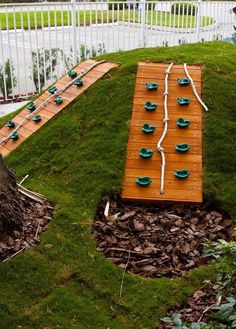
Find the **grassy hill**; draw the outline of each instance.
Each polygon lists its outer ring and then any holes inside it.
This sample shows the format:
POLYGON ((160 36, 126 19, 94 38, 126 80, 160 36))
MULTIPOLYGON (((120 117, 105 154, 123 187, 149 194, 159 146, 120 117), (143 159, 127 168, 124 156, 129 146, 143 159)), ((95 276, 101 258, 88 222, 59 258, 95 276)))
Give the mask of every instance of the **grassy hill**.
POLYGON ((126 145, 131 114, 135 79, 138 61, 145 60, 181 63, 204 63, 203 86, 203 98, 210 110, 204 120, 204 192, 209 198, 213 198, 235 217, 236 213, 236 178, 235 174, 236 162, 236 149, 235 145, 236 125, 236 46, 223 43, 206 43, 169 48, 160 48, 144 49, 107 55, 101 57, 121 64, 119 68, 112 71, 83 94, 64 112, 25 142, 6 159, 8 165, 16 170, 19 177, 29 174, 26 186, 46 195, 55 206, 55 217, 42 237, 42 243, 33 250, 28 251, 9 262, 0 264, 0 329, 20 328, 25 329, 70 329, 154 329, 159 317, 165 315, 168 308, 182 301, 206 280, 214 277, 214 265, 204 267, 191 271, 188 276, 181 278, 144 279, 132 274, 126 274, 125 278, 122 298, 118 297, 123 272, 95 250, 95 242, 91 235, 91 225, 98 203, 105 192, 117 191, 121 188, 124 170, 126 145), (54 244, 52 249, 43 250, 46 243, 54 244))

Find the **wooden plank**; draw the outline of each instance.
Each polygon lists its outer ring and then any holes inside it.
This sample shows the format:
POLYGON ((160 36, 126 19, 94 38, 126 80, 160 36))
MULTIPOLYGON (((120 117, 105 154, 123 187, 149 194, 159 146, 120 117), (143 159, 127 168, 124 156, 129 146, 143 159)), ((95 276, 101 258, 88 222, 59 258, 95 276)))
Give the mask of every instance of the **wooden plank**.
MULTIPOLYGON (((160 195, 161 156, 157 149, 157 143, 163 133, 164 125, 163 121, 164 115, 164 99, 163 95, 165 88, 164 84, 165 74, 168 64, 140 63, 138 69, 134 94, 133 109, 130 125, 130 133, 128 141, 124 185, 122 193, 122 198, 127 200, 172 201, 202 202, 202 110, 200 105, 196 99, 191 86, 181 87, 176 80, 180 77, 186 77, 183 67, 174 65, 169 76, 168 103, 168 117, 169 117, 167 134, 162 144, 165 150, 166 161, 165 180, 165 187, 164 194, 160 195), (147 188, 139 187, 134 180, 139 176, 148 176, 152 178, 152 183, 147 188), (138 153, 143 146, 154 151, 154 155, 149 159, 141 159, 138 153), (184 180, 180 180, 175 177, 174 172, 178 169, 186 169, 190 171, 190 176, 184 180), (148 135, 144 134, 141 129, 144 123, 148 123, 156 126, 155 133, 148 135), (189 128, 183 129, 177 127, 176 122, 180 116, 191 121, 189 128), (153 112, 149 112, 144 109, 144 105, 147 100, 158 103, 158 109, 153 112), (188 143, 191 149, 186 153, 180 153, 175 150, 175 144, 188 143), (148 92, 144 83, 150 82, 158 82, 159 86, 158 91, 148 92), (177 97, 187 97, 191 99, 190 105, 185 107, 179 106, 177 102, 177 97)), ((198 92, 201 93, 201 67, 188 67, 189 72, 196 83, 198 92)))
MULTIPOLYGON (((154 144, 158 142, 158 140, 162 133, 160 132, 162 131, 158 131, 153 134, 147 135, 143 134, 131 135, 129 137, 129 143, 132 142, 146 143, 146 145, 147 147, 149 143, 154 144)), ((194 137, 188 137, 188 142, 190 145, 195 144, 201 144, 201 137, 196 137, 192 136, 194 137)), ((187 142, 186 138, 183 137, 185 136, 176 136, 174 139, 176 144, 186 143, 187 142)), ((164 142, 163 141, 163 145, 167 145, 170 141, 172 145, 173 144, 173 140, 172 136, 169 140, 169 135, 167 135, 164 142)))
POLYGON ((186 202, 190 201, 195 202, 202 202, 202 191, 189 190, 181 189, 177 190, 171 189, 167 189, 164 194, 160 194, 159 190, 159 186, 154 187, 150 185, 150 187, 145 188, 137 186, 131 187, 124 187, 124 191, 122 194, 122 198, 128 200, 143 200, 158 201, 156 200, 165 201, 186 202))
MULTIPOLYGON (((197 162, 191 163, 192 162, 185 163, 181 163, 177 161, 175 161, 169 162, 167 159, 166 164, 166 171, 172 171, 186 169, 190 171, 202 172, 202 164, 201 162, 197 162)), ((161 169, 161 162, 160 160, 152 161, 146 161, 144 165, 144 159, 133 159, 127 158, 126 161, 126 167, 128 168, 143 169, 145 165, 145 168, 150 169, 156 168, 157 169, 161 169)))
MULTIPOLYGON (((145 113, 149 113, 150 114, 152 113, 163 112, 163 97, 156 98, 154 97, 146 99, 148 98, 137 97, 139 98, 134 99, 133 105, 134 105, 133 112, 140 111, 145 111, 145 113), (156 110, 152 112, 149 112, 145 110, 144 106, 147 101, 155 102, 158 106, 156 110)), ((171 113, 178 113, 195 114, 201 116, 199 112, 199 104, 196 102, 189 103, 192 105, 186 106, 179 106, 177 102, 175 97, 175 99, 171 100, 168 101, 168 112, 171 113)))
MULTIPOLYGON (((139 111, 133 115, 133 117, 131 123, 134 126, 142 126, 143 124, 143 120, 147 120, 155 123, 156 124, 163 124, 163 112, 159 110, 155 112, 149 112, 142 110, 144 111, 139 111)), ((169 117, 169 121, 168 124, 175 124, 176 127, 176 122, 180 117, 190 120, 190 124, 189 128, 190 128, 192 124, 197 124, 202 126, 202 119, 200 115, 198 116, 191 113, 184 113, 181 117, 180 113, 171 113, 171 117, 169 117)))
MULTIPOLYGON (((202 135, 202 130, 200 129, 180 129, 177 127, 178 128, 168 129, 167 136, 168 134, 169 138, 175 138, 175 136, 186 138, 191 137, 189 138, 196 137, 201 137, 202 135)), ((130 127, 130 133, 136 136, 139 135, 141 135, 146 138, 148 138, 152 135, 148 136, 145 136, 147 135, 142 132, 142 127, 134 127, 132 124, 130 127)), ((159 131, 160 135, 162 134, 163 126, 159 124, 159 127, 157 127, 154 133, 154 134, 159 131)), ((147 121, 148 123, 150 122, 148 121, 147 121)))
MULTIPOLYGON (((136 152, 138 153, 141 149, 145 147, 154 151, 157 152, 157 143, 152 144, 150 143, 148 144, 148 148, 145 142, 143 143, 138 143, 132 142, 134 143, 128 143, 127 148, 127 155, 128 157, 128 153, 136 152)), ((193 144, 188 152, 188 154, 202 154, 202 145, 197 145, 193 144)), ((165 144, 164 142, 163 146, 166 154, 167 153, 173 153, 173 149, 174 151, 175 149, 176 144, 165 144)))
POLYGON ((8 149, 1 145, 0 148, 0 153, 3 157, 8 155, 10 152, 8 149))
MULTIPOLYGON (((125 173, 125 178, 135 178, 141 176, 145 177, 146 176, 153 178, 157 178, 160 179, 161 175, 161 173, 159 169, 153 169, 143 168, 142 170, 134 168, 126 168, 125 173)), ((202 176, 201 172, 197 172, 193 171, 192 173, 191 171, 191 181, 197 180, 198 181, 200 180, 202 176)), ((172 170, 170 171, 165 171, 165 178, 169 180, 173 180, 177 178, 174 177, 174 171, 172 170)))
MULTIPOLYGON (((130 124, 130 127, 136 127, 141 129, 144 123, 145 122, 149 123, 148 124, 156 126, 156 127, 161 129, 163 127, 164 123, 162 122, 163 118, 163 114, 159 114, 155 116, 155 119, 149 119, 147 115, 144 119, 133 119, 130 124), (159 118, 159 119, 156 118, 160 117, 159 118)), ((202 121, 200 120, 194 120, 194 121, 189 118, 189 116, 186 116, 186 118, 190 120, 190 124, 188 128, 186 128, 182 129, 177 126, 176 122, 179 117, 180 116, 176 116, 176 120, 169 120, 168 124, 168 128, 178 130, 184 133, 189 130, 193 128, 192 127, 197 130, 202 130, 202 121)))
MULTIPOLYGON (((191 191, 201 191, 202 187, 201 179, 200 181, 198 176, 198 180, 194 180, 190 179, 191 175, 191 173, 189 177, 189 178, 184 180, 178 179, 174 179, 165 177, 165 189, 168 190, 168 189, 181 190, 183 189, 191 191)), ((124 186, 127 187, 137 187, 136 180, 136 178, 132 177, 125 177, 124 182, 124 186)), ((155 185, 157 188, 159 192, 160 190, 160 180, 161 179, 152 177, 152 182, 150 186, 150 187, 155 185)), ((145 187, 143 187, 143 190, 145 190, 145 187)))
MULTIPOLYGON (((202 155, 200 154, 192 154, 191 155, 190 150, 188 152, 184 153, 175 152, 173 147, 172 153, 168 153, 166 156, 166 160, 180 163, 182 165, 186 164, 186 165, 190 162, 201 163, 202 161, 202 155)), ((143 166, 145 166, 147 162, 159 161, 161 160, 161 156, 159 152, 158 151, 154 152, 153 156, 151 158, 147 159, 143 159, 140 157, 138 152, 134 151, 130 151, 128 155, 127 153, 127 159, 137 159, 135 160, 141 159, 142 162, 143 160, 143 166)))
MULTIPOLYGON (((89 72, 83 77, 84 84, 80 89, 72 85, 63 92, 58 95, 56 95, 40 109, 37 112, 37 114, 41 114, 42 120, 36 123, 32 121, 32 118, 25 123, 23 127, 20 127, 18 133, 20 138, 16 141, 10 140, 2 146, 0 148, 0 153, 2 149, 3 156, 7 155, 11 151, 20 145, 25 139, 29 137, 41 127, 48 121, 56 115, 67 107, 67 105, 73 101, 81 94, 101 77, 111 69, 118 66, 115 63, 106 62, 99 65, 89 72), (63 99, 62 104, 58 105, 54 103, 54 99, 60 95, 63 99)), ((77 66, 73 69, 79 74, 86 68, 97 62, 93 60, 87 60, 86 62, 82 62, 77 66)), ((25 109, 12 119, 18 125, 22 123, 25 118, 31 112, 25 109)), ((37 98, 34 102, 37 108, 39 106, 52 95, 46 90, 46 91, 37 98)), ((59 89, 67 85, 72 80, 66 75, 55 83, 55 86, 59 89)), ((4 136, 8 136, 11 132, 5 126, 0 129, 0 141, 4 136)))
MULTIPOLYGON (((177 82, 171 86, 169 86, 169 98, 167 99, 172 99, 178 96, 175 95, 183 95, 183 97, 187 97, 191 98, 194 97, 193 91, 191 86, 184 87, 180 87, 177 82), (170 90, 172 90, 171 94, 170 91, 170 90)), ((156 94, 161 97, 163 98, 163 94, 165 89, 164 83, 159 85, 158 90, 159 91, 149 91, 146 89, 146 85, 144 82, 140 82, 142 83, 136 85, 135 90, 135 94, 140 94, 140 96, 144 96, 146 97, 153 96, 156 94)), ((200 92, 201 90, 201 85, 199 82, 198 87, 196 86, 197 91, 200 92)), ((194 98, 192 101, 195 100, 194 98)))

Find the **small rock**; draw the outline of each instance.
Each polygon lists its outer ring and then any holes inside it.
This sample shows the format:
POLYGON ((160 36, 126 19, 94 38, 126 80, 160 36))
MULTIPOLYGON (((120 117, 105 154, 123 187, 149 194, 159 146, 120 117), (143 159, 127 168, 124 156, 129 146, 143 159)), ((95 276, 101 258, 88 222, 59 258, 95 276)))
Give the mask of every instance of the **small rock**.
POLYGON ((47 250, 53 248, 53 244, 46 244, 45 246, 44 244, 44 249, 47 250))

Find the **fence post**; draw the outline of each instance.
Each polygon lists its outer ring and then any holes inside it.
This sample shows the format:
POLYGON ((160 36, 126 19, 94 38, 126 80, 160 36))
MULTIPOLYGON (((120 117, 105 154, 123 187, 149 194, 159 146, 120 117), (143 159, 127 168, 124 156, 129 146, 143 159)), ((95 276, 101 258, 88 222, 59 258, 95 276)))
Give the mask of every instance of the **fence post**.
POLYGON ((146 0, 141 0, 139 6, 140 6, 141 16, 141 28, 140 43, 140 47, 144 48, 145 46, 145 20, 146 16, 145 18, 146 12, 145 13, 146 5, 146 0))
POLYGON ((201 0, 198 0, 197 5, 197 10, 196 25, 196 42, 200 42, 201 40, 200 41, 201 33, 201 0))
POLYGON ((72 26, 72 45, 73 61, 73 65, 76 65, 77 63, 77 48, 76 31, 76 10, 75 1, 77 0, 71 0, 71 8, 72 26))

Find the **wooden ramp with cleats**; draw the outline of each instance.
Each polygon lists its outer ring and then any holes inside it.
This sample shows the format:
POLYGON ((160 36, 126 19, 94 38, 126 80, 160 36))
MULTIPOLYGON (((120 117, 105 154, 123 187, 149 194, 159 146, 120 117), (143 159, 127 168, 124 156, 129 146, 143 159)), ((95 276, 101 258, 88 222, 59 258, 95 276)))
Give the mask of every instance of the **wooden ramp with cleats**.
MULTIPOLYGON (((0 145, 0 153, 4 156, 8 155, 12 151, 18 147, 22 142, 28 138, 35 132, 39 129, 47 122, 56 115, 63 110, 73 101, 100 78, 113 68, 117 66, 116 64, 108 62, 104 62, 96 66, 82 77, 83 82, 83 86, 78 87, 73 84, 64 91, 58 95, 55 95, 55 98, 60 95, 63 99, 63 102, 58 105, 54 103, 54 97, 41 108, 36 114, 39 114, 41 116, 41 120, 38 122, 34 122, 30 119, 18 130, 19 140, 13 140, 9 139, 6 143, 0 145)), ((72 70, 76 71, 78 76, 82 73, 83 70, 88 69, 92 65, 97 62, 93 60, 88 60, 81 63, 72 70)), ((30 112, 27 108, 26 108, 17 115, 11 120, 18 126, 30 112)), ((69 76, 65 75, 59 80, 54 84, 58 90, 62 88, 72 81, 72 80, 69 76)), ((45 101, 50 95, 49 91, 46 91, 36 99, 34 103, 37 107, 45 101)), ((14 129, 15 128, 10 129, 5 126, 0 129, 0 142, 5 137, 9 136, 14 129)))
MULTIPOLYGON (((180 86, 178 82, 178 78, 187 78, 182 65, 173 65, 170 72, 168 80, 168 130, 162 145, 164 149, 166 160, 164 188, 164 193, 160 195, 161 159, 161 155, 157 149, 157 144, 163 132, 164 126, 164 107, 165 73, 169 64, 139 63, 137 74, 133 104, 133 109, 127 150, 125 174, 123 185, 122 197, 124 200, 143 201, 163 201, 186 202, 202 202, 202 110, 201 106, 194 95, 191 85, 184 86, 180 86), (154 151, 153 157, 146 159, 142 159, 139 155, 139 151, 143 148, 154 151), (189 177, 184 179, 176 178, 174 174, 176 170, 181 170, 186 168, 190 173, 189 177), (136 182, 136 177, 150 177, 152 181, 148 186, 139 186, 136 182), (156 127, 154 134, 143 134, 142 127, 145 122, 156 127), (144 105, 148 101, 158 104, 158 108, 152 112, 145 111, 144 105), (191 121, 187 128, 179 128, 176 122, 180 117, 191 121), (176 144, 189 144, 190 149, 185 153, 175 151, 176 144), (191 99, 190 105, 185 106, 180 106, 176 100, 180 97, 186 97, 191 99), (159 84, 158 90, 148 91, 145 84, 149 82, 154 82, 159 84)), ((188 66, 188 70, 190 75, 194 81, 198 94, 201 95, 201 67, 197 66, 188 66)))

